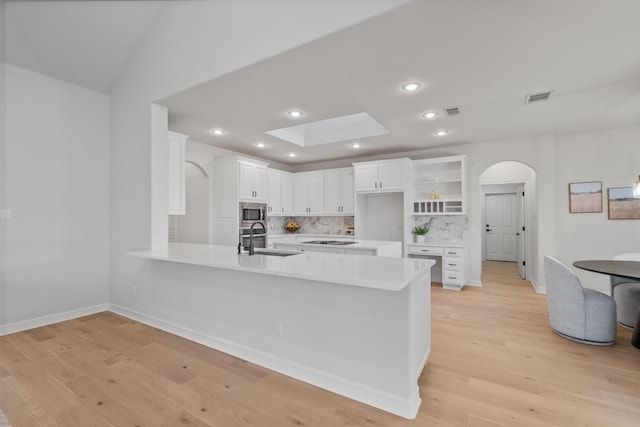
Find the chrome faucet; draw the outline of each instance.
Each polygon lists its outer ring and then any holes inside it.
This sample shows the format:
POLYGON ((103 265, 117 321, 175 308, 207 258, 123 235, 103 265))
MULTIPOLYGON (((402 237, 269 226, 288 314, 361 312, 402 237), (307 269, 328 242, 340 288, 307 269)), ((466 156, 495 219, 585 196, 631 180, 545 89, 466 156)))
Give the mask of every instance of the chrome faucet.
POLYGON ((265 227, 263 223, 258 221, 256 221, 251 225, 250 230, 249 252, 249 255, 254 255, 254 251, 253 236, 254 226, 257 224, 261 226, 265 235, 267 232, 265 227))

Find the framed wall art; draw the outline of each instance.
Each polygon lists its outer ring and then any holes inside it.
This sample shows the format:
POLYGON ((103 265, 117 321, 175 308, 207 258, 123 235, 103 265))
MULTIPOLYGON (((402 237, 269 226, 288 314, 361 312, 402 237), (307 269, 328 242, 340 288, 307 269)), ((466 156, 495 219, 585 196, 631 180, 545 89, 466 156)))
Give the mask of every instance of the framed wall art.
POLYGON ((610 220, 625 219, 640 219, 640 197, 634 197, 633 187, 616 187, 616 188, 607 188, 608 200, 608 217, 610 220))
POLYGON ((602 181, 594 181, 592 182, 585 182, 569 183, 569 213, 599 213, 603 211, 602 185, 602 181))

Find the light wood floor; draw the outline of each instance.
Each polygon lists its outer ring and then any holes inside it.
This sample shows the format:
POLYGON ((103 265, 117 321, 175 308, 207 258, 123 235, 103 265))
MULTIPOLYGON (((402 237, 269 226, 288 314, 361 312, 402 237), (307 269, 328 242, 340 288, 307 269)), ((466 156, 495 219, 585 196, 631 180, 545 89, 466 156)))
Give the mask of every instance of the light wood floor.
POLYGON ((630 332, 620 328, 614 347, 594 347, 571 342, 554 334, 548 326, 545 296, 535 294, 529 283, 518 279, 513 263, 485 263, 482 288, 466 288, 462 292, 444 291, 438 286, 432 286, 433 334, 431 355, 419 381, 423 402, 416 420, 409 421, 234 358, 108 312, 0 338, 0 404, 15 427, 26 426, 221 426, 457 426, 640 426, 640 351, 629 344, 630 332))

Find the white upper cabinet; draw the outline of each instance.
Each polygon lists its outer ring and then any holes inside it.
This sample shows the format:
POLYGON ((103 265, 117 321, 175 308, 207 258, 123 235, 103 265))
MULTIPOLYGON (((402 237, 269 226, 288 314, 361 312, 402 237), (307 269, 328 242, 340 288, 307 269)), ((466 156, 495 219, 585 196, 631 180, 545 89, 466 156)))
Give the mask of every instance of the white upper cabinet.
POLYGON ((293 174, 285 172, 284 171, 282 175, 281 188, 281 197, 282 215, 289 215, 293 214, 294 210, 293 201, 293 189, 294 181, 293 174))
POLYGON ((169 150, 169 198, 168 215, 185 215, 186 211, 186 184, 185 171, 186 149, 186 141, 190 136, 170 131, 168 132, 169 150))
POLYGON ((324 205, 326 214, 354 214, 354 177, 352 168, 344 169, 329 170, 324 172, 324 205))
POLYGON ((293 179, 292 174, 286 172, 273 169, 267 169, 268 202, 267 213, 272 216, 289 215, 293 214, 293 179))
POLYGON ((239 196, 240 200, 246 201, 267 202, 267 167, 263 165, 240 160, 238 161, 239 169, 239 196))
POLYGON ((354 163, 355 192, 373 192, 400 191, 406 189, 410 167, 410 160, 406 158, 401 159, 385 160, 372 162, 354 163))
POLYGON ((324 196, 325 192, 324 183, 324 172, 303 172, 294 174, 294 213, 297 215, 319 215, 324 214, 324 196))
POLYGON ((413 215, 462 215, 467 213, 466 186, 466 156, 452 156, 420 160, 413 161, 413 215))

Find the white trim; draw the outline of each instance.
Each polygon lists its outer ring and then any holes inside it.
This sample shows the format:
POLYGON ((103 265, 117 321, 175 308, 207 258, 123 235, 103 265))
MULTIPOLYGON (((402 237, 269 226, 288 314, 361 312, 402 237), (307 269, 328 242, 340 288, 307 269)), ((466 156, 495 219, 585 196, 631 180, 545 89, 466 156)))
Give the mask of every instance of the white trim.
MULTIPOLYGON (((191 329, 114 304, 109 304, 110 311, 139 322, 162 330, 242 359, 255 364, 322 388, 408 419, 415 418, 421 402, 418 386, 416 384, 415 393, 411 398, 405 399, 365 385, 357 382, 349 381, 337 376, 303 365, 233 342, 213 336, 207 335, 191 329)), ((424 360, 428 359, 428 351, 424 360)))
POLYGON ((74 319, 85 316, 90 315, 109 310, 109 303, 104 303, 91 306, 62 312, 17 322, 0 325, 0 336, 11 334, 52 324, 74 319))
POLYGON ((478 287, 482 287, 482 282, 479 280, 467 280, 467 283, 466 281, 465 286, 478 287))
POLYGON ((533 277, 531 277, 527 279, 532 285, 536 293, 541 294, 546 294, 546 287, 540 286, 537 282, 533 277))

